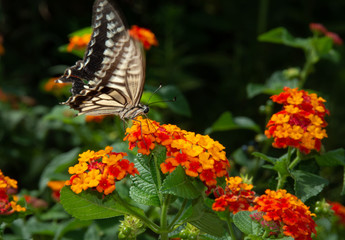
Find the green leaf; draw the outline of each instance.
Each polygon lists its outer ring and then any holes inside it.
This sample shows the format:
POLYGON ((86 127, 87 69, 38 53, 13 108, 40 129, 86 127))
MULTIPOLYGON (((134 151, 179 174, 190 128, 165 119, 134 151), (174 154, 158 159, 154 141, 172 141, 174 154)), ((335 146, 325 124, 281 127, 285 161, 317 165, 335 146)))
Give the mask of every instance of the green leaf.
POLYGON ((60 239, 67 233, 72 231, 79 230, 82 228, 85 228, 91 225, 92 223, 92 221, 83 221, 76 219, 72 219, 68 221, 60 224, 59 223, 59 228, 55 231, 54 240, 56 240, 60 239))
POLYGON ((142 204, 154 206, 160 206, 160 201, 158 196, 157 185, 155 178, 156 174, 152 157, 143 155, 138 153, 137 156, 134 160, 134 163, 139 172, 139 175, 131 176, 133 183, 130 189, 130 197, 135 201, 142 204))
MULTIPOLYGON (((66 186, 62 188, 61 193, 60 201, 66 211, 74 217, 83 220, 87 220, 108 218, 112 217, 126 214, 130 214, 130 212, 120 204, 114 200, 112 193, 104 197, 97 192, 93 191, 83 191, 78 194, 74 193, 70 188, 66 186)), ((137 208, 131 207, 131 210, 142 213, 142 210, 137 208)))
POLYGON ((315 196, 322 191, 323 188, 328 184, 327 180, 317 175, 307 172, 300 170, 296 170, 291 172, 292 175, 295 181, 295 190, 296 196, 302 200, 304 202, 310 198, 311 197, 315 196))
POLYGON ((225 230, 223 222, 218 217, 214 212, 206 208, 199 209, 201 212, 200 216, 197 220, 191 221, 188 222, 201 230, 201 231, 209 234, 214 236, 221 237, 224 235, 225 230))
POLYGON ((322 57, 324 55, 328 54, 331 49, 332 49, 333 43, 332 39, 328 37, 323 37, 321 38, 313 38, 312 37, 311 42, 315 48, 317 52, 318 56, 322 57))
POLYGON ((166 108, 168 107, 166 102, 163 101, 165 101, 162 97, 157 94, 153 94, 153 93, 154 92, 144 91, 142 96, 141 98, 141 102, 147 105, 147 104, 154 103, 154 105, 155 107, 166 108))
POLYGON ((167 85, 160 89, 159 93, 163 96, 163 99, 170 100, 174 99, 176 96, 176 101, 172 102, 167 102, 168 105, 171 110, 176 113, 185 116, 189 117, 191 116, 191 112, 189 104, 187 100, 181 92, 177 87, 171 85, 167 85))
POLYGON ((254 156, 262 159, 273 164, 275 164, 275 161, 276 163, 278 159, 273 157, 270 157, 262 153, 258 152, 253 152, 252 155, 254 156))
POLYGON ((78 36, 82 36, 86 34, 91 34, 92 32, 92 28, 90 27, 86 27, 82 29, 80 29, 78 30, 73 32, 68 35, 69 37, 78 36))
POLYGON ((174 171, 167 176, 162 185, 161 190, 164 193, 170 194, 187 199, 194 199, 200 196, 201 196, 202 191, 206 190, 204 188, 198 189, 194 186, 190 180, 186 175, 182 167, 178 166, 174 171))
POLYGON ((58 105, 53 108, 49 114, 45 115, 43 119, 46 121, 49 121, 56 120, 66 124, 81 124, 85 123, 85 116, 79 115, 81 116, 77 116, 77 111, 71 109, 67 106, 58 105))
POLYGON ((251 219, 250 215, 254 213, 253 212, 247 211, 240 211, 233 216, 233 221, 237 228, 247 235, 252 234, 254 233, 253 229, 253 225, 256 223, 251 219))
POLYGON ((278 27, 260 35, 258 38, 259 41, 264 42, 269 42, 274 43, 281 44, 292 47, 306 49, 310 46, 309 45, 308 39, 304 39, 298 38, 293 37, 286 29, 282 27, 278 27))
POLYGON ((231 113, 227 111, 222 114, 216 121, 212 126, 205 131, 206 135, 216 131, 225 131, 237 129, 247 129, 252 130, 256 132, 260 132, 260 128, 255 122, 250 119, 246 117, 237 117, 233 118, 231 113))
POLYGON ((46 187, 48 182, 51 180, 67 180, 69 176, 62 173, 67 172, 68 167, 72 165, 72 163, 76 162, 77 157, 80 152, 80 148, 75 148, 65 153, 59 155, 52 160, 43 171, 39 183, 39 188, 41 191, 46 187))
POLYGON ((316 155, 316 160, 319 165, 322 166, 332 167, 342 165, 340 166, 345 166, 345 151, 343 148, 339 148, 331 151, 329 151, 321 155, 317 156, 316 155))

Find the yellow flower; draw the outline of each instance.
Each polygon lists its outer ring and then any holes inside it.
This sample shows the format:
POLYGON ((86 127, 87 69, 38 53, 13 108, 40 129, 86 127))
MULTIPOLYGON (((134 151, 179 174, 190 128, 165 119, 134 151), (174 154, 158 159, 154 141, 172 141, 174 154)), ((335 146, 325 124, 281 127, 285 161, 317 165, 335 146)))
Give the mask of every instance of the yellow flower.
POLYGON ((78 174, 82 173, 88 169, 88 166, 86 162, 81 162, 72 167, 69 167, 68 173, 69 172, 71 174, 78 174))

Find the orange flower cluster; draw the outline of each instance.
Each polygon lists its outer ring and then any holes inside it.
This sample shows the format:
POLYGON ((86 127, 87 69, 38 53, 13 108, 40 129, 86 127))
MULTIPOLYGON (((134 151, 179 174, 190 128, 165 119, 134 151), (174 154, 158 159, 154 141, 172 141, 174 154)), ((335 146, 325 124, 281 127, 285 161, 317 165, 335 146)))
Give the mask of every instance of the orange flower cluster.
POLYGON ((8 177, 3 174, 1 170, 0 171, 0 215, 7 215, 11 214, 15 212, 21 212, 26 211, 26 208, 21 206, 17 204, 18 200, 18 197, 12 194, 17 188, 17 181, 8 177))
POLYGON ((131 29, 129 31, 130 36, 134 37, 133 38, 138 40, 141 41, 145 49, 148 50, 152 45, 157 46, 158 44, 158 42, 155 36, 149 29, 138 27, 137 25, 133 25, 131 29))
POLYGON ((52 92, 58 94, 60 94, 62 90, 65 86, 70 85, 70 83, 58 83, 55 81, 59 78, 57 77, 52 77, 54 78, 49 78, 47 82, 44 85, 44 90, 47 92, 52 92))
POLYGON ((309 28, 310 26, 310 30, 317 33, 318 34, 322 34, 332 39, 334 44, 338 45, 342 45, 343 44, 343 40, 341 39, 339 35, 333 32, 328 31, 326 27, 325 28, 322 24, 316 23, 310 23, 309 28))
POLYGON ((100 115, 96 116, 90 115, 86 115, 85 117, 85 121, 88 122, 94 122, 99 123, 103 121, 103 119, 108 115, 100 115))
POLYGON ((337 202, 327 202, 331 205, 331 209, 335 212, 333 213, 338 217, 340 222, 345 226, 345 207, 341 204, 337 202))
POLYGON ((56 180, 58 181, 49 181, 47 184, 48 187, 53 191, 52 193, 52 197, 55 201, 59 201, 60 199, 60 191, 64 186, 66 181, 60 180, 61 181, 56 180))
POLYGON ((212 206, 213 211, 223 211, 228 210, 234 214, 240 211, 245 211, 249 209, 253 202, 255 198, 255 193, 256 192, 252 191, 253 185, 251 184, 244 183, 241 177, 235 176, 237 177, 231 177, 226 179, 226 185, 225 190, 218 188, 219 195, 215 192, 214 194, 216 197, 215 201, 212 206))
POLYGON ((328 126, 324 118, 329 112, 324 105, 325 100, 314 93, 310 94, 304 90, 292 89, 285 87, 283 92, 278 95, 275 95, 271 97, 273 101, 283 105, 284 106, 283 110, 273 115, 267 125, 268 130, 265 131, 265 135, 269 138, 273 137, 274 141, 272 145, 277 148, 283 148, 290 146, 297 148, 302 152, 307 154, 313 149, 320 151, 322 138, 327 137, 326 130, 322 128, 328 126))
POLYGON ((73 50, 84 50, 87 46, 91 38, 91 34, 89 33, 87 33, 81 36, 74 36, 69 39, 70 42, 69 43, 67 47, 67 51, 70 52, 73 50))
POLYGON ((127 128, 125 140, 129 141, 129 148, 139 147, 137 152, 148 155, 154 148, 158 144, 167 148, 166 159, 160 166, 163 173, 170 173, 179 165, 183 167, 187 175, 193 177, 199 177, 208 187, 215 186, 217 182, 216 178, 225 176, 230 165, 226 157, 225 151, 222 151, 226 148, 218 142, 213 140, 207 135, 203 135, 197 134, 183 130, 174 125, 167 124, 161 125, 157 122, 148 119, 144 120, 140 115, 133 123, 132 128, 127 128))
POLYGON ((69 168, 69 173, 73 174, 70 178, 65 184, 71 186, 71 190, 77 194, 90 188, 95 189, 99 192, 107 195, 111 193, 115 190, 115 182, 120 180, 124 178, 128 174, 132 175, 139 174, 138 170, 134 167, 134 163, 129 162, 127 159, 122 158, 128 154, 120 152, 121 153, 112 152, 113 148, 108 145, 104 150, 100 150, 96 152, 89 150, 79 155, 79 163, 74 166, 69 168))
POLYGON ((252 216, 253 220, 260 222, 265 227, 270 226, 271 234, 274 235, 279 231, 278 226, 286 236, 290 236, 297 240, 311 240, 311 233, 317 234, 315 228, 316 224, 312 218, 316 214, 311 213, 305 204, 295 196, 286 192, 286 190, 282 190, 274 191, 267 189, 264 194, 254 200, 255 204, 250 210, 257 210, 259 214, 253 214, 252 216))

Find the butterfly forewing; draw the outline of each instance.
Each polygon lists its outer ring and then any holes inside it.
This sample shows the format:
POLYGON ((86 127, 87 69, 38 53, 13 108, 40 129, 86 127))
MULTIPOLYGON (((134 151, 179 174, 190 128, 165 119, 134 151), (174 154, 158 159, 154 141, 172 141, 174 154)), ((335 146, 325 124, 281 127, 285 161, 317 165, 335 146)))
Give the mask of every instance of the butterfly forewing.
POLYGON ((142 113, 147 109, 139 104, 143 89, 144 81, 144 61, 141 47, 136 41, 130 37, 118 13, 107 0, 97 0, 94 5, 92 25, 93 31, 91 38, 82 61, 78 61, 75 65, 67 69, 64 75, 57 81, 62 82, 72 82, 72 96, 64 103, 77 110, 82 114, 95 115, 113 114, 118 115, 122 118, 133 118, 137 115, 142 113))

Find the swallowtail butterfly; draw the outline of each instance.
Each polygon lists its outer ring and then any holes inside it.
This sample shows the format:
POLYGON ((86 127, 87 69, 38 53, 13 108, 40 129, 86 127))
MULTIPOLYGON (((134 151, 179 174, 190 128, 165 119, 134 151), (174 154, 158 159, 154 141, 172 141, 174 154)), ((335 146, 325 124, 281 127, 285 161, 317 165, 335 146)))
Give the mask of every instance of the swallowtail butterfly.
POLYGON ((68 105, 72 108, 78 110, 79 114, 92 115, 104 115, 111 114, 118 115, 122 120, 127 119, 133 119, 138 115, 147 113, 149 110, 148 106, 139 103, 143 92, 145 72, 144 71, 145 64, 142 47, 137 41, 131 38, 118 13, 110 3, 106 0, 96 0, 93 7, 93 14, 92 25, 93 31, 84 56, 83 60, 77 61, 75 65, 66 69, 64 75, 57 80, 59 83, 72 82, 71 97, 64 104, 68 105))

